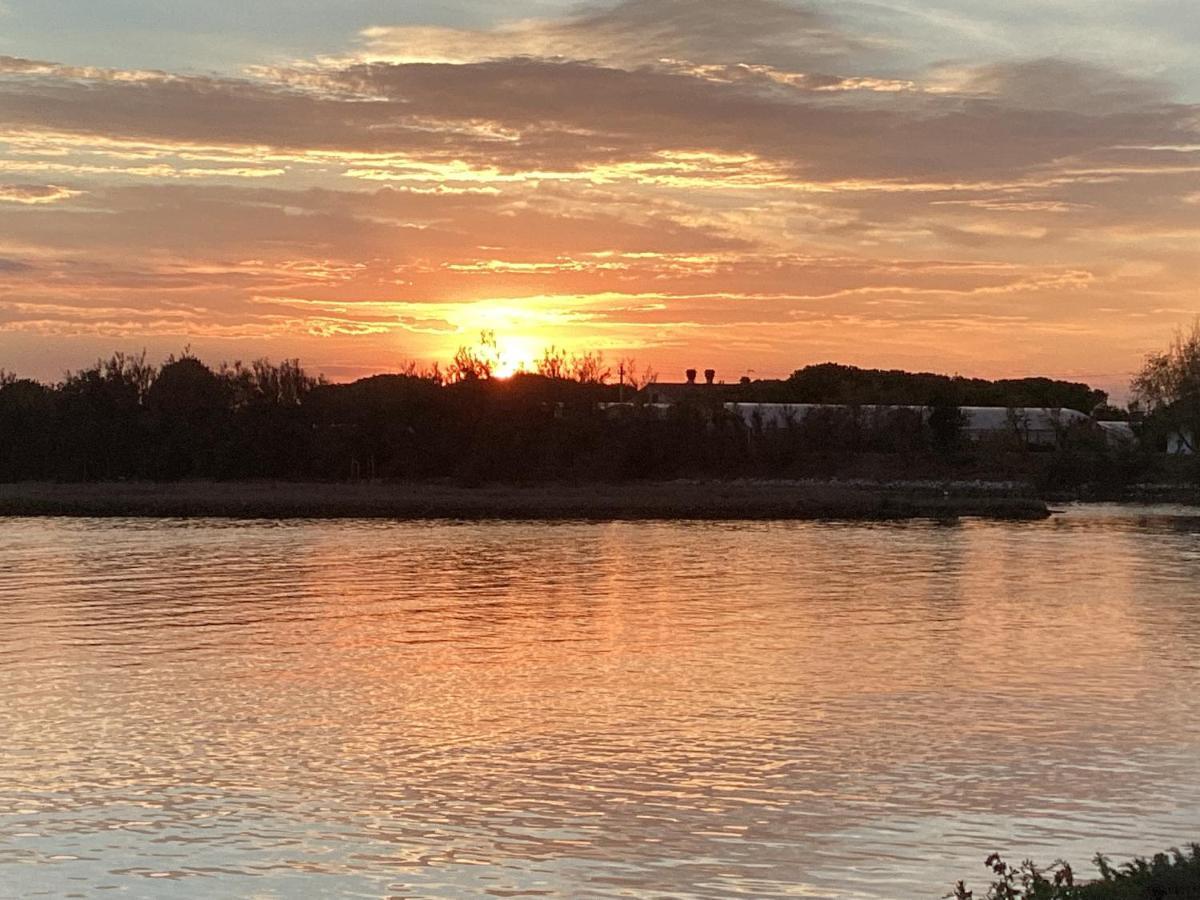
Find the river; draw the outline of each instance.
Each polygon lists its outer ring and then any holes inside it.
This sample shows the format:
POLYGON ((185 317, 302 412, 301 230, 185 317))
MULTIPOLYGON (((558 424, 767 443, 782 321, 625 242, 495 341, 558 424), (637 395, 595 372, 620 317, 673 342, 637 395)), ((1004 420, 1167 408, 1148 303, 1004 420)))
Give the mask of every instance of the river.
POLYGON ((961 876, 980 888, 988 852, 1086 863, 1099 850, 1121 859, 1200 839, 1200 509, 1076 507, 1040 523, 432 523, 0 519, 0 897, 729 897, 938 898, 961 876))

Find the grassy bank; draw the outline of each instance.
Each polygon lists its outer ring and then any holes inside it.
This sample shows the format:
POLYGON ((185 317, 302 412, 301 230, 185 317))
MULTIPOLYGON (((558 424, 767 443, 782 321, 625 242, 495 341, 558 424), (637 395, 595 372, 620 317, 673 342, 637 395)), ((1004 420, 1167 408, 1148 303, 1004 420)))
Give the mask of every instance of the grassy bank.
POLYGON ((163 484, 139 483, 25 483, 0 485, 0 516, 323 518, 601 520, 726 519, 767 520, 845 519, 850 520, 945 519, 965 516, 1015 520, 1043 519, 1050 514, 1042 501, 1027 497, 973 493, 946 495, 940 490, 773 481, 671 481, 610 484, 544 484, 533 486, 494 485, 475 487, 423 482, 374 483, 190 482, 163 484))

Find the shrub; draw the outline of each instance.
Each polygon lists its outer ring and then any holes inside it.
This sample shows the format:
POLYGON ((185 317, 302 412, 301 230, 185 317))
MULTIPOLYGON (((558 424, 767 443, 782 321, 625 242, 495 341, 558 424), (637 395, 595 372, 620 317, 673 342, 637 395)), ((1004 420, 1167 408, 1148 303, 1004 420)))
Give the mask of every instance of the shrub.
MULTIPOLYGON (((1156 855, 1151 859, 1137 858, 1123 866, 1115 867, 1103 856, 1097 855, 1094 860, 1102 877, 1098 880, 1082 884, 1076 883, 1073 871, 1067 862, 1058 861, 1044 871, 1028 860, 1017 866, 1006 864, 998 854, 990 855, 984 864, 992 871, 993 880, 984 898, 988 900, 1200 900, 1200 844, 1191 844, 1187 855, 1178 849, 1156 855)), ((956 900, 974 900, 974 894, 961 880, 947 897, 956 900)))

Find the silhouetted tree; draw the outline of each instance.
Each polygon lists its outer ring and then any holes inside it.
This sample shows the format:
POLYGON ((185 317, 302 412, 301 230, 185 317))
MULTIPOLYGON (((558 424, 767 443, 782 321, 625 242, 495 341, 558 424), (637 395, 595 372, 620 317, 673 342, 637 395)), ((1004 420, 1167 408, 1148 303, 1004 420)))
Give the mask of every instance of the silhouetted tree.
POLYGON ((475 347, 462 346, 458 348, 447 370, 447 380, 452 382, 472 381, 490 379, 500 365, 499 353, 494 331, 486 330, 481 332, 479 344, 475 347))
POLYGON ((932 447, 941 456, 950 457, 960 448, 963 431, 967 424, 967 418, 957 403, 947 396, 942 394, 931 404, 927 421, 932 447))
POLYGON ((174 479, 216 474, 227 449, 228 429, 232 404, 231 386, 194 356, 185 355, 179 359, 171 358, 162 368, 146 394, 146 403, 156 451, 150 461, 149 472, 155 478, 174 479))
MULTIPOLYGON (((964 391, 990 392, 1020 408, 1019 397, 1075 393, 1071 384, 1018 379, 1024 394, 987 382, 827 365, 801 370, 792 380, 704 387, 670 408, 612 403, 623 396, 601 354, 548 351, 539 372, 494 378, 495 338, 487 333, 448 370, 406 363, 399 374, 374 376, 348 384, 327 384, 308 375, 296 360, 239 362, 211 369, 188 352, 156 369, 141 356, 114 355, 51 386, 0 376, 0 479, 237 478, 457 478, 467 481, 572 478, 666 478, 688 476, 910 477, 922 467, 976 466, 991 475, 1035 478, 1046 487, 1132 483, 1156 464, 1145 454, 1109 450, 1099 430, 1064 427, 1055 453, 1029 454, 1017 440, 961 443, 959 452, 949 453, 962 423, 956 412, 964 391), (835 403, 772 427, 728 412, 722 404, 733 399, 779 399, 835 403)), ((635 377, 636 365, 627 359, 618 366, 625 385, 635 377)))
POLYGON ((118 353, 106 360, 100 360, 91 367, 68 375, 58 391, 59 411, 56 441, 60 477, 85 480, 130 477, 142 472, 147 445, 146 420, 141 403, 152 385, 155 374, 153 367, 145 365, 144 356, 134 357, 118 353))
POLYGON ((995 381, 927 373, 911 373, 895 370, 874 370, 829 363, 798 369, 784 383, 757 383, 765 394, 762 399, 814 403, 930 405, 945 397, 954 397, 961 406, 992 406, 1042 408, 1068 408, 1087 413, 1107 400, 1107 394, 1085 384, 1041 378, 1007 379, 995 381))
POLYGON ((605 384, 611 377, 611 369, 604 364, 604 357, 602 353, 596 352, 586 352, 578 355, 573 355, 570 362, 570 377, 581 383, 590 384, 605 384))
POLYGON ((545 377, 553 379, 564 379, 569 377, 569 360, 567 354, 553 345, 544 349, 541 359, 536 362, 536 373, 545 377))
POLYGON ((1149 414, 1151 428, 1161 433, 1173 432, 1187 449, 1194 454, 1200 437, 1200 318, 1187 331, 1179 330, 1168 348, 1163 352, 1150 355, 1133 381, 1131 387, 1136 398, 1149 414))
POLYGON ((0 379, 0 480, 7 481, 31 480, 50 477, 56 474, 53 467, 55 443, 55 397, 50 389, 33 381, 14 379, 0 379))

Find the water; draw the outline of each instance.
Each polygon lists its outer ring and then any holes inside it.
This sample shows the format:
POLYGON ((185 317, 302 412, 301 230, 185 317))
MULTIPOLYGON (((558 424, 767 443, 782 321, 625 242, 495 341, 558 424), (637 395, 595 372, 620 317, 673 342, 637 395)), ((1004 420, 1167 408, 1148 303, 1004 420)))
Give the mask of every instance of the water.
POLYGON ((1144 853, 1200 838, 1200 530, 1197 520, 1114 508, 1077 508, 1046 523, 885 524, 727 523, 603 524, 0 520, 0 897, 255 897, 940 897, 959 876, 982 884, 982 858, 994 849, 1044 860, 1144 853))

